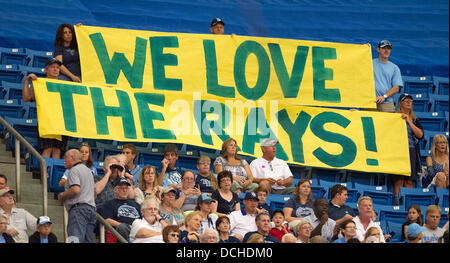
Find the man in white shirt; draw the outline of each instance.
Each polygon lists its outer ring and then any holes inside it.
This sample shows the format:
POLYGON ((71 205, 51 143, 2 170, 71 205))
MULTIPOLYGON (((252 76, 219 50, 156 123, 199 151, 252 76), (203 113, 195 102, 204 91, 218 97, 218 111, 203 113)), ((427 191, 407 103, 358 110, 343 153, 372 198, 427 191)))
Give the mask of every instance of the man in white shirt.
POLYGON ((29 212, 22 208, 16 208, 15 202, 13 197, 14 191, 7 189, 0 189, 0 214, 6 216, 9 221, 6 232, 13 238, 16 243, 28 243, 28 235, 27 231, 32 232, 36 231, 37 218, 30 214, 29 212))
POLYGON ((355 222, 357 230, 356 231, 356 237, 360 241, 364 241, 364 237, 367 231, 371 227, 377 227, 380 232, 380 239, 381 243, 385 243, 385 238, 382 230, 378 224, 372 220, 373 212, 373 203, 371 198, 367 196, 362 196, 358 201, 358 208, 359 216, 354 217, 353 220, 355 222))
POLYGON ((313 207, 314 213, 302 219, 310 223, 312 228, 311 237, 318 235, 322 237, 324 241, 330 243, 333 237, 334 231, 335 225, 336 227, 336 222, 328 217, 328 203, 327 199, 323 198, 319 198, 314 201, 313 207))
POLYGON ((258 183, 260 187, 265 189, 269 193, 288 195, 293 193, 296 187, 290 187, 293 182, 293 175, 286 162, 280 159, 276 158, 276 145, 278 141, 272 138, 262 139, 260 144, 263 156, 252 161, 250 165, 250 168, 254 177, 253 182, 258 183))
POLYGON ((242 242, 243 238, 247 232, 257 231, 255 219, 260 210, 257 208, 259 199, 256 193, 252 192, 247 192, 243 201, 244 205, 244 209, 231 212, 228 216, 230 220, 230 230, 231 234, 237 238, 242 242))

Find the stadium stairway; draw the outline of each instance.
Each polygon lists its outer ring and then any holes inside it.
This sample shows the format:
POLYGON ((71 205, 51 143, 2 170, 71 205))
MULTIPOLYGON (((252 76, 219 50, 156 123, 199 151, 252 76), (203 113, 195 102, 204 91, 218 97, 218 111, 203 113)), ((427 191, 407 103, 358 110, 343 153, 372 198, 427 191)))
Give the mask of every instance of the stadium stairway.
MULTIPOLYGON (((23 160, 21 160, 21 189, 22 195, 20 203, 17 203, 17 198, 15 194, 16 206, 19 208, 23 208, 37 218, 42 215, 42 205, 43 201, 42 192, 42 187, 40 179, 33 179, 32 172, 27 172, 23 160)), ((58 242, 64 242, 63 211, 63 206, 61 202, 54 199, 54 195, 52 192, 48 192, 48 215, 53 223, 52 226, 52 232, 57 236, 58 242)), ((15 159, 10 151, 6 151, 5 139, 0 139, 0 173, 3 173, 8 178, 8 185, 12 190, 16 190, 15 165, 15 159)), ((30 236, 33 233, 29 233, 30 236)))

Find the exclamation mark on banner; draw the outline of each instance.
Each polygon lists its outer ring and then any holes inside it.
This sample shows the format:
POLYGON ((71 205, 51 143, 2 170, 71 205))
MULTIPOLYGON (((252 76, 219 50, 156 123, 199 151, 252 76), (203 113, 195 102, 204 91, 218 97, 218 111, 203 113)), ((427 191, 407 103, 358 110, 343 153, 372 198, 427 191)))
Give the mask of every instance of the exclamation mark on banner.
MULTIPOLYGON (((366 150, 373 152, 377 152, 376 140, 374 127, 373 120, 371 117, 361 117, 362 122, 363 126, 364 136, 366 148, 366 150)), ((378 166, 379 164, 377 159, 373 159, 369 158, 366 161, 367 165, 372 166, 378 166)))

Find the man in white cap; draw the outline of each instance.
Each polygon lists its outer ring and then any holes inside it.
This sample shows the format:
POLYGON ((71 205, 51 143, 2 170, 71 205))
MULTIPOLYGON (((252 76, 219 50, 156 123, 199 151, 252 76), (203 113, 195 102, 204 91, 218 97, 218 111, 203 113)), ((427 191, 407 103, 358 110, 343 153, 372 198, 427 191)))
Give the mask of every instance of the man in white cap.
POLYGON ((285 195, 293 194, 295 187, 290 187, 293 182, 293 175, 285 161, 280 159, 276 158, 276 145, 278 141, 272 138, 267 138, 260 141, 260 144, 263 156, 252 161, 250 167, 254 178, 253 182, 258 183, 260 187, 266 189, 268 193, 271 193, 285 195))
POLYGON ((57 243, 57 237, 52 232, 52 223, 49 217, 47 216, 40 216, 37 221, 37 230, 34 234, 29 237, 29 243, 57 243))

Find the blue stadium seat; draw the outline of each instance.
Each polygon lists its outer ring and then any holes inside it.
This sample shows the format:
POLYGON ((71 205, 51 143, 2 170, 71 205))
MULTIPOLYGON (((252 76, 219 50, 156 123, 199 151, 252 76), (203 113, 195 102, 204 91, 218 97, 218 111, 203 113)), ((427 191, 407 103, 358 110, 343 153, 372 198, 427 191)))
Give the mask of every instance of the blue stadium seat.
POLYGON ((332 182, 339 182, 341 178, 345 172, 345 170, 332 169, 322 168, 312 167, 311 176, 311 178, 316 178, 320 180, 324 180, 332 182))
MULTIPOLYGON (((7 115, 4 119, 19 133, 26 139, 29 138, 37 138, 38 132, 37 119, 27 119, 15 118, 7 117, 7 115)), ((12 150, 15 146, 15 137, 11 135, 9 137, 9 131, 5 137, 6 149, 8 150, 12 150)), ((24 152, 25 151, 21 151, 21 155, 23 156, 24 152)))
POLYGON ((450 125, 449 116, 449 111, 445 111, 447 112, 444 112, 445 120, 446 124, 445 125, 446 129, 445 127, 445 131, 449 132, 449 123, 450 125))
POLYGON ((379 223, 382 228, 384 233, 382 234, 390 234, 391 236, 391 242, 400 242, 402 233, 401 234, 403 222, 401 223, 390 221, 383 221, 379 223))
POLYGON ((190 151, 188 152, 178 152, 178 156, 177 165, 183 169, 184 170, 188 169, 193 170, 197 169, 197 161, 199 157, 198 152, 196 151, 190 151))
POLYGON ((2 98, 9 100, 15 99, 19 101, 20 103, 22 100, 22 91, 23 85, 20 83, 12 83, 4 81, 0 81, 2 82, 3 92, 3 96, 2 98))
POLYGON ((436 193, 434 192, 434 188, 410 188, 400 187, 399 198, 400 201, 406 209, 412 205, 414 204, 423 206, 434 205, 436 204, 436 193))
POLYGON ((23 109, 24 113, 23 118, 28 119, 37 119, 37 107, 35 102, 23 102, 23 109))
POLYGON ((439 200, 438 201, 438 205, 442 208, 449 208, 449 189, 437 188, 436 189, 436 194, 439 200))
POLYGON ((20 83, 22 79, 23 75, 22 76, 22 71, 12 65, 2 65, 4 64, 0 65, 0 81, 5 81, 13 83, 20 83))
POLYGON ((449 95, 449 80, 448 76, 447 78, 435 76, 433 76, 433 80, 435 88, 435 94, 444 95, 449 95))
POLYGON ((358 171, 352 171, 348 170, 347 173, 347 182, 351 183, 352 184, 356 183, 368 185, 375 185, 375 180, 377 176, 377 174, 358 171))
POLYGON ((387 187, 385 186, 372 186, 363 184, 355 183, 355 189, 359 190, 360 196, 360 197, 364 196, 368 196, 372 198, 374 204, 387 205, 392 205, 393 203, 393 199, 394 197, 392 193, 387 191, 387 187))
POLYGON ((421 164, 422 166, 426 166, 426 157, 429 156, 430 156, 430 150, 420 150, 421 164))
POLYGON ((164 157, 162 153, 163 152, 151 152, 154 150, 152 149, 153 150, 142 152, 144 151, 140 151, 138 154, 138 162, 141 166, 148 165, 152 165, 156 167, 157 169, 161 166, 161 162, 164 157))
POLYGON ((96 142, 96 148, 98 149, 99 153, 99 160, 101 160, 103 161, 106 156, 120 154, 122 153, 122 147, 117 145, 115 146, 111 144, 106 143, 96 142))
POLYGON ((439 131, 444 131, 445 129, 445 121, 446 121, 445 117, 443 113, 435 112, 415 112, 415 115, 419 120, 424 130, 439 131))
POLYGON ((446 136, 448 141, 449 139, 449 134, 448 132, 438 131, 434 131, 424 130, 424 136, 422 140, 420 142, 420 146, 422 150, 430 150, 432 145, 433 139, 437 134, 442 134, 446 136))
POLYGON ((274 210, 283 210, 283 208, 287 200, 288 201, 291 197, 292 199, 293 195, 284 195, 270 194, 267 198, 270 202, 270 206, 274 212, 274 210))
POLYGON ((24 53, 22 48, 0 48, 0 64, 5 64, 10 65, 14 64, 19 65, 26 65, 27 61, 27 55, 24 53))
POLYGON ((326 198, 325 195, 326 192, 325 187, 319 186, 317 186, 311 185, 311 190, 313 198, 313 200, 317 199, 318 198, 326 198))
POLYGON ((430 106, 430 111, 435 112, 443 113, 449 110, 449 99, 448 95, 443 95, 429 94, 430 98, 431 108, 430 106))
POLYGON ((46 158, 47 165, 49 169, 48 172, 48 183, 49 191, 53 192, 57 194, 64 191, 64 188, 60 187, 59 188, 59 183, 66 169, 64 163, 64 159, 56 159, 46 158))
POLYGON ((423 94, 412 94, 413 98, 413 108, 415 112, 428 112, 430 108, 430 100, 423 94))
POLYGON ((400 206, 378 206, 374 205, 374 208, 377 208, 379 212, 378 216, 380 221, 384 221, 393 222, 399 224, 403 224, 406 219, 408 215, 408 211, 406 211, 400 206))
POLYGON ((14 99, 15 100, 0 100, 0 116, 4 118, 5 116, 16 118, 22 118, 23 114, 22 108, 24 107, 22 106, 18 100, 14 99))
POLYGON ((53 52, 47 51, 39 51, 26 48, 25 51, 25 52, 27 56, 27 62, 28 60, 27 66, 34 67, 44 68, 45 66, 45 62, 50 58, 53 56, 53 52))
POLYGON ((103 166, 103 162, 94 161, 94 166, 96 167, 97 173, 98 176, 103 177, 104 173, 103 166))
POLYGON ((433 81, 432 81, 430 76, 415 77, 409 76, 402 76, 403 84, 403 90, 405 93, 414 94, 425 94, 427 95, 433 91, 433 81))
POLYGON ((32 73, 33 73, 39 78, 44 78, 46 77, 46 73, 44 72, 44 68, 34 67, 23 66, 19 65, 19 69, 22 73, 23 76, 27 76, 32 73))

